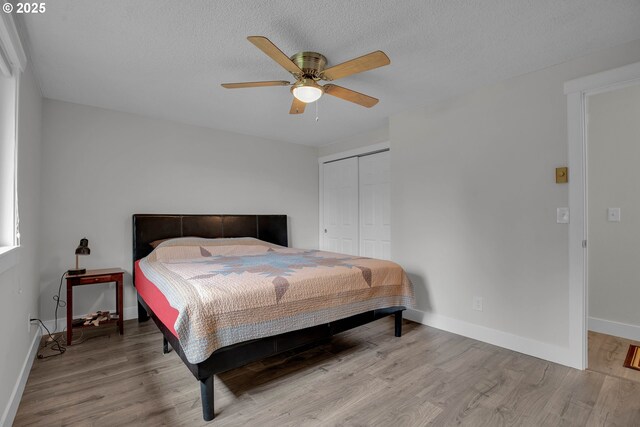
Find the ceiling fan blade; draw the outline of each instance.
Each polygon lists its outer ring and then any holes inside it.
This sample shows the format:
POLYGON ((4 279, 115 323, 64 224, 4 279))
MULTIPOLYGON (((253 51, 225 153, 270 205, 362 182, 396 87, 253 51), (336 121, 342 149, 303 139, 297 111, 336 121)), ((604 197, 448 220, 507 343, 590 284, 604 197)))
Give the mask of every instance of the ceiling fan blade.
POLYGON ((300 114, 304 113, 305 108, 307 104, 299 100, 294 96, 290 111, 289 113, 292 114, 300 114))
POLYGON ((390 60, 384 52, 380 51, 375 51, 357 58, 347 61, 324 70, 322 74, 323 79, 330 81, 334 80, 380 67, 390 64, 390 60))
POLYGON ((263 81, 259 82, 253 82, 231 83, 225 83, 220 85, 228 89, 241 88, 259 87, 274 86, 289 86, 291 82, 285 81, 263 81))
POLYGON ((292 74, 303 74, 302 70, 274 44, 267 38, 262 36, 249 36, 247 39, 271 58, 292 74))
POLYGON ((365 107, 370 108, 377 104, 379 100, 375 98, 369 96, 343 87, 331 84, 326 84, 328 85, 324 85, 324 93, 340 98, 344 100, 358 104, 365 107))

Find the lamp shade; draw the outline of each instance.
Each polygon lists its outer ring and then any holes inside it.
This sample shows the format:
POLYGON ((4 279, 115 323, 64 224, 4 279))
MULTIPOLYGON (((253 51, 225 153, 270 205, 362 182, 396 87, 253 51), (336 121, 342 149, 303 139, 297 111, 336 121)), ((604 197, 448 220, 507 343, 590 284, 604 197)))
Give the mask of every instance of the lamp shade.
POLYGON ((322 95, 324 91, 323 87, 319 85, 312 79, 301 79, 293 85, 291 90, 294 96, 295 97, 302 102, 309 103, 317 101, 322 95))
POLYGON ((88 246, 88 239, 84 238, 82 238, 78 246, 75 251, 76 256, 77 255, 89 255, 90 253, 90 249, 88 246))

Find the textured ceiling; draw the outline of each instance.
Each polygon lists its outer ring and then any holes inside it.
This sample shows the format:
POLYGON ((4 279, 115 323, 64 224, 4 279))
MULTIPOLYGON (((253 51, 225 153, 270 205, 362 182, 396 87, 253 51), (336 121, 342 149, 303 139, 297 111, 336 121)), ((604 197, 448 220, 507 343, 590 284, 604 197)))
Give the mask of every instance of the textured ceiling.
POLYGON ((308 145, 321 145, 384 125, 391 114, 430 103, 484 85, 556 64, 600 49, 640 38, 640 0, 486 0, 482 1, 440 0, 376 1, 372 0, 328 1, 276 0, 271 1, 205 0, 49 0, 45 14, 24 16, 36 71, 46 97, 308 145), (379 98, 381 102, 370 110, 326 95, 319 102, 319 121, 315 121, 315 105, 308 106, 305 115, 288 115, 292 97, 287 87, 228 90, 219 87, 222 82, 289 79, 290 75, 245 39, 249 35, 266 35, 288 55, 305 50, 322 52, 333 65, 377 49, 387 52, 392 65, 336 81, 341 85, 379 98))

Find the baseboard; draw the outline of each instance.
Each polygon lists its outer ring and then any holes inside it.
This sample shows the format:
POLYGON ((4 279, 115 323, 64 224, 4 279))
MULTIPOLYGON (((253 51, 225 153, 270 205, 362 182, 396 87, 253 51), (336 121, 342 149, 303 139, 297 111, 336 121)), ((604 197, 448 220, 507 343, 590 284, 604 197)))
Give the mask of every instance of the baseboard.
POLYGON ((15 385, 14 386, 7 405, 0 420, 0 426, 11 426, 16 415, 33 362, 37 353, 41 335, 38 333, 36 328, 33 328, 33 335, 32 342, 15 385))
POLYGON ((429 313, 418 310, 409 309, 405 311, 405 318, 425 325, 508 349, 563 365, 580 369, 580 367, 575 366, 568 347, 564 347, 546 343, 490 328, 433 313, 429 313))
POLYGON ((593 317, 588 317, 588 329, 591 331, 624 338, 636 341, 640 341, 640 326, 622 323, 593 317))
POLYGON ((124 320, 138 319, 138 309, 137 304, 136 306, 130 307, 125 307, 123 311, 124 311, 124 320))
MULTIPOLYGON (((52 333, 55 329, 59 332, 64 331, 66 327, 66 317, 61 317, 63 318, 58 318, 58 324, 56 329, 54 319, 43 321, 44 324, 52 333)), ((126 320, 137 319, 138 316, 137 305, 132 307, 124 307, 124 319, 126 320)), ((112 312, 115 312, 115 309, 108 309, 112 312)), ((43 329, 43 334, 46 333, 43 329)))

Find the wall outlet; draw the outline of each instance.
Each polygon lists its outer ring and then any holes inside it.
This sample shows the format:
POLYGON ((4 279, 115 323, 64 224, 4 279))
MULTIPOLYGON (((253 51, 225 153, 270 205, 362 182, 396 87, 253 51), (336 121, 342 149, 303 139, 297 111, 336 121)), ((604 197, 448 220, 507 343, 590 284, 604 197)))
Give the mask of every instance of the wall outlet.
POLYGON ((608 208, 607 211, 607 220, 610 222, 620 222, 621 218, 621 212, 620 208, 608 208))
POLYGON ((473 310, 479 311, 483 311, 483 298, 481 297, 477 297, 477 296, 473 298, 472 306, 473 310))

